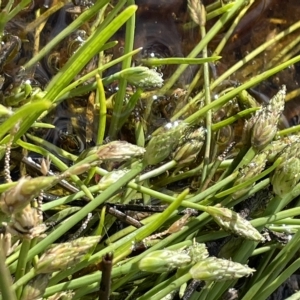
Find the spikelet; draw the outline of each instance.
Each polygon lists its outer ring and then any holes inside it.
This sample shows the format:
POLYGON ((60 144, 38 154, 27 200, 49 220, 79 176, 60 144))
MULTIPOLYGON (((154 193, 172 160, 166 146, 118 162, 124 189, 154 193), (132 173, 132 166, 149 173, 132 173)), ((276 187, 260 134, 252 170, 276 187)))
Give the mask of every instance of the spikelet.
POLYGON ((97 236, 92 236, 90 237, 86 237, 80 238, 70 242, 59 244, 47 250, 41 257, 36 266, 37 274, 51 273, 58 271, 63 270, 74 265, 83 259, 89 250, 97 243, 98 243, 101 237, 97 236))
POLYGON ((227 208, 221 207, 212 206, 208 206, 207 211, 218 225, 223 229, 245 238, 250 240, 259 241, 264 241, 263 236, 252 226, 250 222, 243 218, 237 213, 227 208))
POLYGON ((162 75, 153 69, 150 69, 146 67, 136 67, 134 68, 126 69, 126 72, 121 72, 120 74, 122 78, 124 78, 130 83, 138 87, 149 88, 154 88, 161 87, 163 84, 163 80, 162 75))
POLYGON ((246 265, 244 265, 229 260, 221 259, 213 257, 210 257, 206 259, 195 264, 189 271, 193 279, 208 281, 224 281, 232 279, 237 279, 242 277, 251 275, 255 270, 250 268, 246 265))
POLYGON ((181 121, 176 121, 171 123, 167 123, 157 134, 152 137, 146 148, 145 160, 146 160, 148 164, 153 165, 157 164, 164 160, 164 159, 168 157, 173 150, 178 144, 180 139, 188 127, 189 126, 181 121))
POLYGON ((183 267, 187 265, 191 262, 191 257, 187 254, 181 251, 173 251, 165 249, 161 250, 154 251, 150 253, 146 256, 142 258, 138 264, 140 270, 143 271, 156 273, 167 272, 177 268, 183 267))
POLYGON ((251 132, 251 143, 254 148, 260 150, 270 143, 274 137, 277 131, 277 126, 284 108, 285 99, 286 93, 286 87, 282 86, 278 93, 271 99, 268 105, 257 111, 254 117, 255 121, 251 132))

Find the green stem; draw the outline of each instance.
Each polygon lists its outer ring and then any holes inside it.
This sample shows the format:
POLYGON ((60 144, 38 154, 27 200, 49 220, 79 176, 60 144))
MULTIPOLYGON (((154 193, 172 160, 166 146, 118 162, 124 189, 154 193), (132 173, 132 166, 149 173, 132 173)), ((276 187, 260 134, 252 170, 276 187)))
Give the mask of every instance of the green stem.
POLYGON ((175 64, 202 64, 215 61, 221 58, 221 56, 208 57, 206 54, 206 57, 200 58, 184 58, 180 57, 162 58, 151 58, 141 59, 141 63, 144 65, 149 66, 157 66, 175 64))
POLYGON ((284 63, 260 74, 254 77, 250 80, 231 91, 222 96, 217 100, 212 102, 211 104, 204 107, 200 109, 195 113, 185 119, 185 122, 189 124, 193 124, 200 121, 198 120, 205 115, 208 111, 214 108, 222 105, 234 98, 238 93, 255 85, 275 74, 291 65, 292 65, 300 61, 300 54, 292 59, 287 61, 284 63))
POLYGON ((135 242, 143 240, 143 239, 151 234, 161 226, 181 204, 182 203, 184 198, 188 195, 189 190, 185 190, 176 198, 174 202, 169 205, 164 211, 164 212, 159 215, 155 222, 147 224, 147 225, 135 231, 133 234, 129 235, 125 238, 127 242, 122 243, 119 248, 115 251, 115 255, 114 262, 116 262, 130 254, 132 250, 131 251, 132 242, 135 241, 135 242))
MULTIPOLYGON (((299 249, 300 229, 293 237, 291 241, 283 248, 272 262, 268 266, 265 270, 262 275, 251 287, 246 294, 242 299, 243 300, 257 299, 261 300, 267 298, 261 298, 261 292, 264 287, 267 287, 268 292, 268 288, 280 274, 283 269, 286 265, 293 257, 299 249)), ((283 272, 284 276, 290 272, 290 268, 295 268, 292 264, 293 267, 290 267, 283 272)), ((295 263, 297 265, 300 263, 298 259, 295 263)))
POLYGON ((246 188, 250 186, 257 181, 262 178, 271 173, 282 161, 282 159, 280 158, 278 158, 271 167, 267 169, 259 174, 242 183, 237 185, 222 192, 214 196, 217 198, 221 198, 228 195, 238 191, 240 191, 244 188, 246 188))
MULTIPOLYGON (((118 90, 113 110, 109 131, 109 136, 112 140, 115 139, 119 129, 119 120, 124 103, 125 93, 126 95, 127 80, 122 78, 121 78, 119 82, 119 90, 118 90)), ((134 41, 135 23, 135 14, 132 14, 129 20, 127 21, 126 26, 125 40, 124 53, 128 53, 133 50, 134 41)), ((131 57, 127 57, 127 58, 123 60, 122 69, 125 69, 131 67, 131 63, 132 59, 131 57)), ((128 5, 132 5, 136 2, 133 0, 127 0, 128 5)))
POLYGON ((160 300, 167 295, 173 291, 179 289, 181 285, 192 279, 191 275, 188 273, 173 281, 172 283, 162 290, 149 298, 141 297, 140 296, 139 300, 160 300))
POLYGON ((0 280, 0 290, 1 294, 0 299, 7 300, 17 300, 16 294, 15 293, 12 288, 12 279, 10 274, 5 263, 5 256, 4 251, 2 246, 0 246, 0 275, 1 273, 0 280))
POLYGON ((155 285, 152 289, 148 291, 140 297, 136 299, 138 300, 147 300, 149 299, 162 290, 172 285, 174 280, 176 280, 176 276, 175 275, 163 281, 158 284, 155 285))
POLYGON ((124 110, 120 116, 118 123, 119 128, 121 128, 128 120, 128 118, 130 114, 136 106, 137 103, 143 91, 139 88, 137 88, 136 92, 131 96, 124 110))
MULTIPOLYGON (((236 71, 247 63, 255 57, 274 43, 282 38, 286 37, 290 33, 296 30, 300 27, 300 20, 284 31, 280 33, 275 37, 266 42, 257 48, 248 55, 242 60, 237 63, 216 79, 210 86, 211 90, 218 86, 221 82, 225 80, 230 76, 236 71)), ((193 104, 203 97, 203 91, 199 92, 194 98, 190 100, 188 105, 187 105, 171 118, 172 121, 176 120, 188 110, 189 106, 193 104)), ((265 77, 252 85, 251 83, 253 79, 247 82, 251 84, 243 89, 246 89, 266 79, 265 77)), ((277 68, 275 67, 269 71, 277 68)), ((279 69, 278 72, 283 69, 279 69)), ((280 65, 276 67, 280 67, 280 65)), ((288 65, 283 68, 287 67, 288 65)), ((272 76, 273 74, 269 75, 272 76)), ((256 78, 258 77, 253 77, 256 78)))
POLYGON ((134 14, 137 8, 137 7, 133 5, 128 7, 123 11, 104 29, 100 26, 90 38, 80 47, 60 70, 52 79, 46 88, 47 94, 46 98, 53 102, 57 97, 61 91, 61 90, 65 88, 82 69, 100 50, 111 36, 134 14))
POLYGON ((12 288, 15 290, 19 289, 18 288, 23 286, 36 276, 36 270, 33 268, 30 270, 16 282, 12 285, 12 288))
POLYGON ((145 147, 145 136, 143 128, 143 125, 141 121, 139 121, 135 123, 135 133, 136 145, 140 146, 141 147, 145 147))
POLYGON ((224 36, 221 41, 217 47, 214 52, 214 55, 219 55, 222 51, 226 44, 228 43, 231 36, 234 31, 239 23, 250 7, 255 1, 256 0, 250 0, 246 6, 241 10, 230 27, 226 32, 224 36))
POLYGON ((250 114, 260 109, 259 107, 254 107, 256 108, 249 108, 239 112, 235 115, 228 118, 212 125, 211 127, 212 131, 217 131, 220 129, 233 123, 240 119, 244 118, 250 114))
MULTIPOLYGON (((205 149, 203 161, 203 168, 201 182, 203 186, 203 184, 207 176, 208 168, 210 161, 211 144, 212 138, 212 114, 211 110, 208 110, 206 114, 206 132, 205 149)), ((205 103, 205 104, 209 106, 211 102, 210 87, 209 64, 205 62, 203 67, 204 79, 205 103)), ((205 15, 206 13, 203 4, 200 4, 201 10, 200 15, 201 13, 201 20, 200 29, 202 41, 205 37, 206 35, 205 22, 205 15)), ((203 48, 202 54, 204 59, 208 57, 207 43, 203 48)))
MULTIPOLYGON (((71 83, 64 89, 59 93, 57 102, 58 101, 63 98, 67 96, 70 91, 72 91, 78 86, 82 84, 88 80, 88 79, 92 78, 98 74, 122 61, 126 58, 134 55, 141 51, 142 47, 132 51, 103 65, 84 75, 77 80, 71 83)), ((118 79, 115 75, 114 77, 113 75, 112 80, 114 80, 118 79)), ((111 82, 112 81, 107 81, 106 85, 107 84, 111 82)), ((102 77, 102 81, 106 80, 102 77)))
MULTIPOLYGON (((18 260, 17 268, 15 276, 15 281, 17 281, 23 276, 24 276, 26 268, 27 256, 29 249, 30 249, 31 241, 30 239, 23 239, 22 245, 21 247, 20 254, 18 260)), ((17 290, 16 288, 16 294, 19 300, 23 289, 21 285, 17 290)))
MULTIPOLYGON (((236 13, 244 4, 244 0, 237 0, 234 4, 234 6, 228 11, 224 13, 221 17, 214 25, 206 35, 192 51, 188 56, 188 58, 195 58, 203 49, 216 35, 224 26, 236 13)), ((179 66, 175 72, 168 81, 162 88, 159 93, 163 95, 170 90, 170 89, 188 66, 187 64, 183 64, 179 66)))
MULTIPOLYGON (((47 247, 50 245, 74 226, 84 218, 91 212, 95 210, 99 206, 112 196, 117 191, 132 179, 136 177, 145 167, 142 163, 136 165, 136 166, 124 176, 115 183, 109 187, 102 193, 84 207, 79 211, 70 217, 67 222, 64 223, 64 226, 59 227, 40 242, 28 252, 28 260, 30 260, 36 255, 40 253, 47 247)), ((16 263, 13 263, 9 268, 11 272, 15 272, 16 268, 16 263)))
POLYGON ((106 117, 107 113, 106 104, 106 100, 105 93, 103 85, 102 80, 98 74, 97 73, 96 78, 98 87, 99 103, 100 107, 99 108, 99 122, 97 138, 96 145, 102 145, 104 139, 106 124, 106 117))
MULTIPOLYGON (((181 194, 173 204, 169 206, 168 210, 161 214, 157 219, 159 223, 156 223, 156 220, 151 223, 153 224, 148 224, 116 242, 109 245, 104 249, 93 255, 89 260, 89 262, 84 262, 80 263, 72 269, 61 272, 51 279, 50 286, 60 281, 64 278, 85 267, 89 264, 93 264, 99 261, 104 254, 109 252, 118 250, 117 255, 124 255, 123 251, 126 251, 125 256, 130 250, 134 241, 144 238, 149 235, 163 222, 167 219, 167 216, 175 210, 182 200, 182 198, 186 192, 185 190, 184 194, 181 194), (126 249, 123 248, 126 242, 126 249), (122 247, 121 251, 117 248, 122 247)), ((137 262, 143 257, 152 251, 164 248, 179 235, 183 232, 178 232, 166 238, 159 243, 153 246, 149 249, 144 252, 140 255, 136 257, 131 260, 128 269, 124 270, 125 265, 118 268, 114 268, 112 274, 112 278, 121 276, 128 273, 128 270, 131 270, 132 264, 137 262)), ((47 295, 54 293, 61 290, 63 286, 62 284, 58 284, 52 288, 49 288, 49 292, 47 295)), ((76 281, 79 285, 79 280, 74 280, 74 285, 76 281)), ((97 281, 100 279, 97 277, 97 281)), ((84 280, 85 284, 87 282, 84 280)))

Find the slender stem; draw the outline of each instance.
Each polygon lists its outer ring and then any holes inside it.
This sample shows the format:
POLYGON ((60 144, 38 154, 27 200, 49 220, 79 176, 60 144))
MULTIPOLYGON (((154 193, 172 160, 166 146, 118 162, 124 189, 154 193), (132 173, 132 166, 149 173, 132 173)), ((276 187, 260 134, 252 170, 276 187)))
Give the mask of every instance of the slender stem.
POLYGON ((0 246, 0 275, 1 273, 0 280, 0 288, 1 294, 0 298, 4 300, 17 300, 17 297, 15 293, 12 288, 12 279, 10 274, 5 263, 5 256, 4 251, 2 246, 0 246))
POLYGON ((280 158, 276 160, 272 166, 261 173, 242 183, 237 185, 222 192, 214 196, 217 198, 221 198, 228 195, 233 193, 237 191, 241 191, 242 189, 250 186, 255 182, 269 174, 283 161, 280 158))
POLYGON ((136 145, 143 147, 145 146, 145 136, 143 128, 143 125, 141 121, 139 121, 135 123, 135 133, 136 141, 136 145))
POLYGON ((235 19, 231 26, 230 27, 226 32, 224 36, 217 47, 214 52, 214 55, 220 55, 220 54, 227 43, 228 43, 229 39, 239 23, 250 7, 255 1, 256 0, 250 0, 246 6, 246 7, 243 8, 235 19))
MULTIPOLYGON (((25 31, 26 32, 28 33, 33 31, 33 30, 44 22, 53 14, 65 5, 66 4, 62 1, 60 1, 48 9, 42 14, 40 15, 33 21, 26 26, 25 31)), ((36 55, 38 53, 37 51, 36 55)))
MULTIPOLYGON (((300 28, 300 21, 291 26, 287 29, 280 33, 275 37, 266 42, 257 48, 240 61, 230 68, 220 76, 212 83, 210 87, 211 91, 235 72, 255 57, 274 43, 285 37, 292 32, 300 28)), ((235 89, 230 93, 226 95, 237 92, 235 95, 241 91, 249 88, 264 80, 269 77, 283 69, 296 62, 291 62, 293 63, 283 64, 279 65, 253 78, 239 87, 235 89), (269 71, 273 73, 266 77, 262 75, 267 75, 269 71), (285 66, 282 69, 281 66, 285 66), (264 78, 260 78, 261 75, 264 78), (238 89, 241 88, 241 90, 238 89)), ((195 103, 203 97, 204 94, 202 90, 201 92, 197 94, 194 98, 189 101, 189 105, 187 105, 175 115, 171 119, 172 121, 176 120, 183 114, 188 110, 188 106, 195 103)), ((234 97, 232 94, 230 100, 234 97)), ((220 99, 216 100, 220 102, 220 99)), ((211 109, 210 107, 205 109, 211 109)), ((294 59, 298 57, 296 56, 294 59)), ((225 95, 220 98, 225 96, 225 95)))
MULTIPOLYGON (((128 118, 130 114, 134 109, 139 100, 142 93, 143 92, 142 89, 138 88, 135 93, 131 96, 126 106, 122 112, 119 119, 118 124, 119 128, 121 128, 128 120, 128 118)), ((141 120, 140 122, 142 122, 141 120)))
POLYGON ((175 274, 174 276, 171 277, 163 281, 158 284, 155 285, 152 289, 148 291, 140 297, 136 299, 138 300, 144 300, 151 299, 155 294, 173 284, 173 282, 176 278, 175 274))
POLYGON ((149 298, 140 297, 139 300, 160 300, 167 295, 173 291, 178 289, 181 285, 192 279, 191 275, 188 273, 175 280, 165 288, 160 291, 151 297, 149 298))
MULTIPOLYGON (((127 79, 121 78, 119 82, 119 90, 118 90, 113 110, 109 132, 109 136, 111 140, 115 139, 119 129, 119 120, 124 103, 125 93, 126 95, 127 79)), ((134 41, 135 23, 135 14, 132 15, 126 24, 125 42, 124 53, 128 53, 133 50, 134 41)), ((123 60, 122 69, 130 68, 132 59, 131 57, 127 57, 127 58, 123 60)), ((136 2, 133 0, 127 0, 128 5, 132 5, 136 2)))
MULTIPOLYGON (((68 86, 59 93, 58 98, 59 99, 61 98, 69 92, 73 90, 79 85, 80 85, 89 79, 95 76, 97 75, 95 74, 101 73, 105 70, 115 65, 120 62, 121 62, 126 58, 130 56, 132 56, 141 51, 142 48, 138 48, 126 54, 122 55, 122 56, 111 61, 102 66, 99 67, 90 72, 85 75, 84 75, 77 80, 68 85, 68 86)), ((118 79, 114 77, 113 79, 118 79)), ((102 82, 104 79, 103 77, 102 82)))
MULTIPOLYGON (((292 59, 286 62, 252 78, 252 79, 229 92, 222 96, 217 100, 213 101, 211 104, 204 107, 200 109, 196 112, 187 118, 185 120, 186 123, 191 124, 196 123, 194 122, 199 122, 199 118, 200 118, 204 115, 210 110, 214 108, 222 105, 234 98, 238 93, 253 86, 275 74, 289 66, 294 64, 300 61, 300 54, 292 59)), ((174 116, 172 119, 175 118, 174 116)), ((300 21, 299 24, 300 26, 300 21)))
POLYGON ((255 107, 253 108, 249 108, 239 112, 235 115, 228 118, 212 125, 211 127, 212 131, 217 131, 222 128, 231 124, 242 118, 244 118, 250 114, 253 113, 259 109, 260 109, 259 107, 255 107))
MULTIPOLYGON (((204 39, 201 40, 188 56, 188 58, 195 58, 212 39, 214 38, 218 31, 220 31, 224 26, 236 13, 244 4, 244 0, 237 0, 229 11, 225 12, 221 17, 214 25, 206 35, 204 39)), ((187 64, 181 64, 177 69, 168 81, 162 88, 159 93, 163 95, 171 88, 180 76, 188 66, 187 64)))
POLYGON ((96 144, 100 146, 103 142, 104 137, 105 133, 106 123, 106 116, 107 112, 106 105, 106 100, 105 93, 102 81, 99 75, 97 73, 96 78, 98 87, 99 103, 100 107, 99 108, 99 122, 97 138, 96 144))
MULTIPOLYGON (((268 266, 265 270, 262 275, 251 287, 246 294, 242 299, 245 300, 257 298, 260 300, 263 298, 260 298, 261 292, 264 287, 269 287, 273 283, 276 278, 280 274, 282 270, 286 265, 293 257, 299 248, 300 229, 293 237, 291 241, 280 251, 276 257, 268 266)), ((283 272, 285 278, 285 274, 290 272, 289 268, 283 272)), ((299 265, 299 258, 295 263, 299 269, 298 263, 299 265)))
MULTIPOLYGON (((203 184, 207 176, 208 170, 208 166, 210 162, 210 157, 212 137, 212 114, 211 110, 208 110, 206 114, 206 132, 205 151, 203 161, 203 168, 201 181, 202 183, 203 184)), ((210 85, 210 80, 209 67, 208 63, 204 63, 203 67, 204 77, 205 104, 209 106, 211 102, 210 85)), ((200 16, 201 14, 201 19, 200 30, 202 39, 204 39, 206 35, 206 31, 205 26, 206 22, 205 19, 205 9, 203 5, 204 4, 200 4, 201 9, 200 16)), ((205 45, 202 52, 203 58, 207 58, 208 56, 208 52, 207 45, 205 45)))
MULTIPOLYGON (((26 269, 27 255, 30 248, 31 242, 31 240, 29 239, 23 239, 23 241, 21 247, 20 253, 18 261, 17 268, 15 276, 15 281, 17 281, 23 276, 24 276, 26 269)), ((18 299, 19 299, 22 293, 23 287, 21 286, 19 286, 17 290, 16 288, 16 292, 18 299)))

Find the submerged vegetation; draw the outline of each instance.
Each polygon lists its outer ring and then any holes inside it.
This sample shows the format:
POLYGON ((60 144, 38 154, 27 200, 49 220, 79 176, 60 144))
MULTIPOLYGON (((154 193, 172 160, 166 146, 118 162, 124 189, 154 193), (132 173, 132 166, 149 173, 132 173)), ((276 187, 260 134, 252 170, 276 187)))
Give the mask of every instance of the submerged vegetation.
POLYGON ((0 299, 137 299, 141 300, 180 299, 299 299, 299 274, 299 253, 300 138, 299 134, 300 28, 298 0, 283 1, 275 0, 200 1, 196 0, 94 0, 55 1, 5 0, 0 3, 0 155, 2 168, 0 190, 1 226, 0 241, 0 299))

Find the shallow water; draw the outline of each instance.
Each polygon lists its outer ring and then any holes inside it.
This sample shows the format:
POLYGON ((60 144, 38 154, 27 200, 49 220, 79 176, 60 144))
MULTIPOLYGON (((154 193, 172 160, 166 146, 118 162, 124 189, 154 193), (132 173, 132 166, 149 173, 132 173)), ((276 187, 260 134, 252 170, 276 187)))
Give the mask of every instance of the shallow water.
MULTIPOLYGON (((21 66, 32 57, 34 51, 33 47, 34 37, 32 32, 23 32, 26 25, 34 19, 34 11, 32 6, 6 25, 6 36, 2 43, 2 50, 0 60, 0 81, 3 97, 7 95, 23 81, 28 80, 36 87, 44 88, 51 79, 89 35, 88 26, 84 26, 60 43, 39 63, 33 68, 24 72, 19 71, 21 66)), ((191 21, 187 7, 187 2, 183 0, 137 0, 136 3, 139 7, 137 11, 134 48, 143 47, 143 51, 134 57, 134 65, 140 64, 141 58, 152 57, 163 58, 173 56, 186 57, 200 40, 199 30, 196 25, 191 29, 185 29, 187 23, 191 21)), ((221 52, 222 59, 214 64, 210 64, 212 78, 216 78, 260 45, 299 20, 300 6, 297 0, 290 0, 283 3, 279 0, 256 1, 256 2, 243 18, 232 35, 229 42, 221 52)), ((55 119, 56 129, 49 132, 44 136, 52 143, 59 145, 62 140, 71 140, 69 150, 74 150, 74 154, 81 150, 81 146, 92 145, 95 138, 90 133, 85 138, 85 130, 94 131, 95 123, 87 126, 87 116, 88 96, 67 100, 48 119, 51 123, 55 119), (73 144, 72 135, 78 135, 83 141, 77 149, 73 144), (80 122, 74 122, 74 115, 79 116, 80 122)), ((196 66, 190 66, 187 70, 179 79, 171 96, 152 98, 153 104, 147 99, 138 104, 130 119, 133 123, 138 119, 143 119, 149 126, 149 133, 170 120, 171 116, 183 106, 185 90, 197 71, 196 66)), ((256 57, 243 67, 231 75, 229 79, 212 92, 212 97, 217 97, 224 87, 237 85, 246 81, 253 76, 262 72, 276 65, 276 61, 272 61, 280 51, 299 36, 299 29, 285 38, 281 40, 256 57)), ((288 93, 299 88, 300 74, 299 62, 248 91, 260 102, 265 102, 276 93, 281 85, 286 84, 288 93)), ((40 48, 70 24, 75 17, 73 4, 68 4, 50 17, 41 33, 40 40, 40 48)), ((298 125, 300 118, 299 95, 287 102, 285 112, 285 125, 298 125)), ((115 58, 123 54, 124 46, 124 30, 120 30, 112 40, 117 39, 120 43, 107 53, 115 58)), ((230 25, 226 25, 209 44, 209 53, 212 54, 230 25)), ((176 66, 163 66, 159 69, 163 74, 165 81, 175 72, 176 66)), ((235 108, 229 106, 227 112, 219 112, 214 115, 215 121, 221 121, 220 114, 225 118, 236 112, 235 108)), ((127 124, 121 132, 121 137, 132 140, 132 124, 127 124)), ((83 70, 81 75, 93 69, 97 64, 96 58, 83 70)), ((197 87, 190 96, 196 93, 202 88, 202 79, 200 79, 197 87)), ((207 31, 212 27, 216 19, 207 21, 207 31)), ((107 87, 107 97, 118 85, 114 82, 113 89, 107 87)), ((105 74, 110 74, 116 71, 121 66, 116 66, 105 74)), ((297 55, 300 51, 295 44, 293 56, 297 55)), ((203 1, 206 6, 214 1, 203 1)), ((36 4, 42 7, 43 3, 36 4)))

